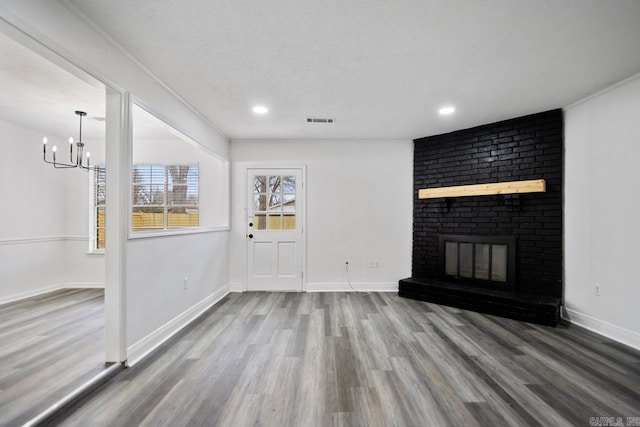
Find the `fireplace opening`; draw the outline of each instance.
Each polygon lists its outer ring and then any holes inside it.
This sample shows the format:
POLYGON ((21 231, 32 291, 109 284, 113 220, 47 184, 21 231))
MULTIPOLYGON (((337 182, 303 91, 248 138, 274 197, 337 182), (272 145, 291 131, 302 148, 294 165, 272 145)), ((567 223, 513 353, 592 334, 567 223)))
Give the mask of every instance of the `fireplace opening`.
POLYGON ((515 237, 492 236, 439 235, 441 274, 445 279, 472 283, 480 285, 496 286, 502 289, 515 287, 515 261, 516 241, 515 237))

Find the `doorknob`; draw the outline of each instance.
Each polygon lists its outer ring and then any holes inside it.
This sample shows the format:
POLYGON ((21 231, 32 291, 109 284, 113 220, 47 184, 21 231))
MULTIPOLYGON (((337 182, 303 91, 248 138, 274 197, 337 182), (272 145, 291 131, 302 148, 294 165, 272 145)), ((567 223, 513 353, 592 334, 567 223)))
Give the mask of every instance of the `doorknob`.
POLYGON ((249 234, 248 236, 250 239, 253 238, 253 234, 249 234))

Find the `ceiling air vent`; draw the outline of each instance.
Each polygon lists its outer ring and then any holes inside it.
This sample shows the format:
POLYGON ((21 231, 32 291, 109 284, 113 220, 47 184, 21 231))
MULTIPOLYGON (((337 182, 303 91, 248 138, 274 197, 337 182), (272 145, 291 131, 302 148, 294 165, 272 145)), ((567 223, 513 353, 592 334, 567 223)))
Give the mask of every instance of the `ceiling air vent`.
POLYGON ((334 119, 330 118, 307 118, 306 121, 308 123, 333 123, 334 121, 334 119))

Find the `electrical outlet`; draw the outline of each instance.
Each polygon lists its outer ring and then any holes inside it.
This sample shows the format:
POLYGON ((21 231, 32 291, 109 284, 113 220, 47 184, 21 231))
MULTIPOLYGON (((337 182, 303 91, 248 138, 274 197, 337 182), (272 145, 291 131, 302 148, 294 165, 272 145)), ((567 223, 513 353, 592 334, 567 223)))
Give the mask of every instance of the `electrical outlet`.
POLYGON ((596 283, 594 286, 594 293, 596 296, 600 296, 601 294, 601 285, 596 283))
POLYGON ((188 279, 186 276, 184 279, 183 286, 184 284, 184 289, 187 290, 188 288, 188 279))

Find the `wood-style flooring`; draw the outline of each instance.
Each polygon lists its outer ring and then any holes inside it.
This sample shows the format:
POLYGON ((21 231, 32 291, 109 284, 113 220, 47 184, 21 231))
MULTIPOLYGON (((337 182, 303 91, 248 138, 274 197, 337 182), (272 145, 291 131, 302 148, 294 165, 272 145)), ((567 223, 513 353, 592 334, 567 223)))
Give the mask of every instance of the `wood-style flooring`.
POLYGON ((65 413, 56 423, 66 426, 340 426, 588 426, 592 416, 640 416, 640 353, 581 328, 564 323, 555 329, 397 297, 388 293, 247 293, 230 295, 141 363, 123 372, 65 413))
POLYGON ((104 289, 66 289, 0 306, 0 426, 19 426, 31 419, 74 389, 105 369, 104 332, 104 289))

